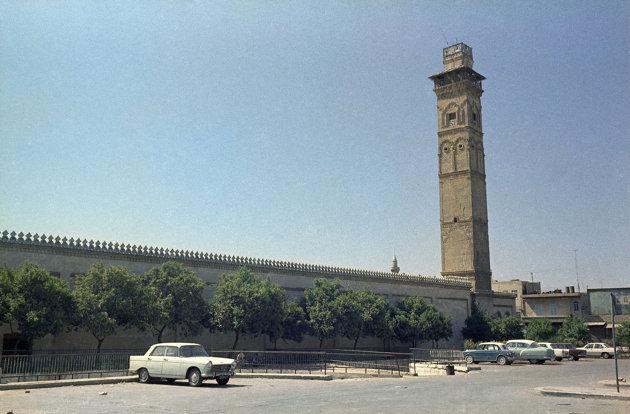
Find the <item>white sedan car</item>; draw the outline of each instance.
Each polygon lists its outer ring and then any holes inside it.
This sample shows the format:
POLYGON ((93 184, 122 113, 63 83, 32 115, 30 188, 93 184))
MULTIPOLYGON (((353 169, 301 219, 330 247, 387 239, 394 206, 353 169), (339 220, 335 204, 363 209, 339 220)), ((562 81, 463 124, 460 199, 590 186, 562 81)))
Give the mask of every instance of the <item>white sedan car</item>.
POLYGON ((599 357, 607 359, 614 356, 614 348, 611 347, 604 343, 589 343, 582 347, 577 349, 586 351, 586 355, 590 357, 599 357))
POLYGON ((539 342, 540 346, 548 348, 554 351, 556 361, 562 361, 563 358, 569 358, 569 350, 564 347, 564 344, 544 342, 539 342))
POLYGON ((139 381, 143 383, 149 382, 153 379, 164 378, 169 382, 173 382, 178 379, 187 379, 190 386, 200 386, 205 379, 215 379, 219 385, 226 385, 233 374, 237 363, 234 359, 210 357, 202 345, 192 343, 161 343, 151 346, 144 356, 130 356, 129 372, 138 374, 139 381))

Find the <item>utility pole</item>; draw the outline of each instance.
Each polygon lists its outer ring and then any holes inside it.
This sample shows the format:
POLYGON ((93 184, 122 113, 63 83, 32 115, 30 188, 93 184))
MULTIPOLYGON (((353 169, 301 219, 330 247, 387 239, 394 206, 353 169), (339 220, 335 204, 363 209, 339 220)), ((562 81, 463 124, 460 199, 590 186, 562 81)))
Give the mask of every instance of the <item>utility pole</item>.
POLYGON ((577 284, 578 292, 580 292, 580 285, 578 272, 578 268, 577 253, 578 249, 574 249, 573 251, 574 253, 575 271, 576 278, 577 284))
POLYGON ((611 308, 612 330, 613 348, 615 363, 615 372, 616 388, 618 393, 620 392, 619 387, 618 363, 617 356, 616 340, 615 327, 615 298, 613 292, 610 293, 611 299, 611 308))

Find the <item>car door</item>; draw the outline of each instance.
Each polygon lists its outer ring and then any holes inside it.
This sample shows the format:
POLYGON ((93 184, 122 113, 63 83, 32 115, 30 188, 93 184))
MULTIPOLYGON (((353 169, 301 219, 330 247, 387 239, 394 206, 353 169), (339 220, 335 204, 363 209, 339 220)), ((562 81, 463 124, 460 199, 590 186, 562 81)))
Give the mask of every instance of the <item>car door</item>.
POLYGON ((592 351, 592 355, 595 356, 600 356, 604 349, 604 346, 601 344, 595 344, 593 347, 592 351))
POLYGON ((479 362, 482 362, 486 360, 485 357, 487 346, 488 345, 484 344, 478 347, 474 355, 475 360, 479 362))
POLYGON ((588 344, 583 348, 586 349, 586 355, 591 356, 592 356, 596 353, 595 352, 593 349, 594 344, 588 344))
POLYGON ((167 346, 166 349, 162 371, 162 375, 166 377, 180 378, 184 378, 185 374, 180 372, 181 359, 179 355, 179 347, 175 346, 167 346))
POLYGON ((165 352, 167 347, 165 346, 156 346, 152 352, 147 358, 146 366, 150 376, 159 377, 162 373, 162 367, 163 365, 165 352))
POLYGON ((488 346, 486 353, 486 361, 490 362, 495 361, 498 354, 499 349, 496 345, 492 344, 488 346))

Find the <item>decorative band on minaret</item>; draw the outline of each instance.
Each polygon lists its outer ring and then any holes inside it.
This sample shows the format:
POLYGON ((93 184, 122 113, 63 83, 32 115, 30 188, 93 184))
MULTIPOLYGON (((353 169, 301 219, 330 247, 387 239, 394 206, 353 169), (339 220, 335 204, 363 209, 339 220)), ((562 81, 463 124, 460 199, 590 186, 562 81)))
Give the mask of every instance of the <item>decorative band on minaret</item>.
POLYGON ((440 214, 442 266, 442 275, 446 277, 464 277, 471 282, 474 291, 491 291, 491 276, 488 237, 488 227, 484 151, 481 109, 482 81, 486 78, 473 70, 473 59, 472 48, 462 42, 443 49, 443 72, 429 77, 434 83, 434 91, 437 95, 440 214))

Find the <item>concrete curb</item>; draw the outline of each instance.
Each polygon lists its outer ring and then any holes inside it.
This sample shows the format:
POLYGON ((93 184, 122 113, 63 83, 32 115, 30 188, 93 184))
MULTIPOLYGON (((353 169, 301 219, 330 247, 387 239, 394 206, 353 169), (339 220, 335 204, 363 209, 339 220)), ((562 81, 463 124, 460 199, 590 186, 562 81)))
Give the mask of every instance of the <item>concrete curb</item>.
POLYGON ((403 378, 403 375, 379 374, 373 374, 351 373, 343 373, 335 373, 331 374, 332 378, 336 380, 339 379, 355 379, 366 378, 370 379, 381 378, 403 378))
MULTIPOLYGON (((136 374, 131 376, 106 377, 96 378, 90 378, 44 381, 17 382, 4 384, 0 384, 0 391, 7 390, 11 390, 32 389, 71 386, 111 384, 126 382, 137 382, 138 378, 136 374)), ((317 380, 329 381, 334 379, 333 375, 313 374, 288 374, 266 373, 238 373, 233 377, 244 378, 280 379, 317 380)))
POLYGON ((139 378, 135 375, 133 376, 103 377, 99 378, 93 378, 71 379, 64 380, 44 381, 17 382, 4 384, 0 384, 0 391, 7 390, 34 389, 41 388, 47 388, 69 386, 93 385, 104 384, 111 384, 125 382, 137 382, 139 378))
POLYGON ((619 400, 626 401, 630 401, 630 394, 625 392, 621 393, 612 392, 607 390, 588 389, 584 389, 564 387, 551 388, 547 387, 540 387, 535 389, 542 394, 547 396, 568 397, 580 398, 601 399, 619 400))
POLYGON ((241 373, 236 373, 233 378, 249 378, 272 379, 287 379, 310 380, 318 380, 329 381, 333 379, 333 375, 315 374, 290 374, 268 373, 241 373))
MULTIPOLYGON (((616 387, 616 382, 612 380, 602 380, 597 382, 607 387, 616 387)), ((622 389, 630 389, 630 383, 626 382, 619 382, 620 391, 622 389)))

